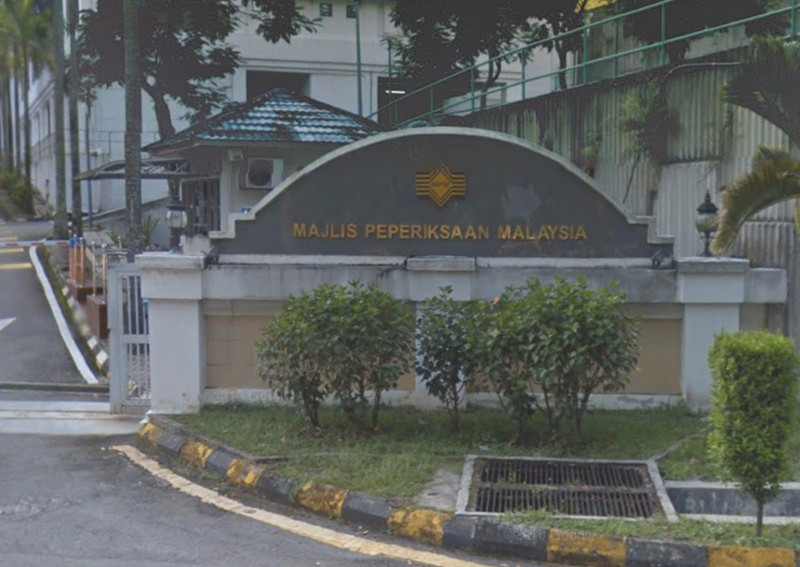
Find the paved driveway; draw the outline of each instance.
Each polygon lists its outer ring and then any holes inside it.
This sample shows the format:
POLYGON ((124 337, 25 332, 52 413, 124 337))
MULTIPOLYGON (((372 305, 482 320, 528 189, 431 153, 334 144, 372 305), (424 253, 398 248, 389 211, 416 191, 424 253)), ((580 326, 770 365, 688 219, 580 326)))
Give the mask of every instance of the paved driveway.
MULTIPOLYGON (((61 339, 43 292, 30 261, 27 248, 0 246, 0 382, 83 383, 82 378, 75 368, 71 358, 61 339)), ((0 243, 21 239, 33 239, 45 237, 50 229, 49 223, 10 223, 0 220, 0 243)))

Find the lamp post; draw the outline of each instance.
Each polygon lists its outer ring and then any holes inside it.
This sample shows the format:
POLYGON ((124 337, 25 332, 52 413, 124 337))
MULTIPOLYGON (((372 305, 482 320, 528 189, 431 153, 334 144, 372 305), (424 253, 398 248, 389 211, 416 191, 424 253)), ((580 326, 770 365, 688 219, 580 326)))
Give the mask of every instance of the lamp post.
POLYGON ((171 232, 171 242, 173 246, 171 252, 176 253, 180 253, 180 234, 186 227, 188 223, 188 218, 185 205, 178 200, 174 195, 167 207, 166 218, 166 223, 171 232))
POLYGON ((704 248, 702 256, 711 258, 710 243, 712 239, 712 235, 716 232, 718 224, 718 209, 711 200, 710 193, 706 191, 704 200, 697 209, 696 223, 696 227, 704 242, 704 248))

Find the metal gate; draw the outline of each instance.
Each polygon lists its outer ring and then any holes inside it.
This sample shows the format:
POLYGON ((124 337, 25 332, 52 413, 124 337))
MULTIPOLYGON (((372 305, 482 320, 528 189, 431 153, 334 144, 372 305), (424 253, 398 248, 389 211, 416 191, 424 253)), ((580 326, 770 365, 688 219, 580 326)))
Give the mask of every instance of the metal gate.
POLYGON ((150 354, 148 309, 147 302, 141 297, 141 271, 133 264, 121 264, 109 270, 107 282, 108 298, 107 302, 111 352, 110 356, 111 372, 109 393, 110 397, 111 411, 117 413, 135 413, 147 411, 150 404, 150 354))

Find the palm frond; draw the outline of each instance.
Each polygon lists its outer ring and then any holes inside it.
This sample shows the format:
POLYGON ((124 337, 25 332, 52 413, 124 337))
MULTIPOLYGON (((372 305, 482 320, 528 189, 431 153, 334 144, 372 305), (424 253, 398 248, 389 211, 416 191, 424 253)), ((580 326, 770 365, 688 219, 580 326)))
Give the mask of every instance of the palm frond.
POLYGON ((797 94, 800 90, 800 41, 787 41, 777 38, 758 38, 753 41, 752 47, 738 68, 737 73, 726 86, 724 93, 726 101, 754 112, 778 127, 786 133, 794 144, 800 146, 800 98, 797 94))
POLYGON ((726 189, 723 195, 723 206, 718 228, 712 243, 712 249, 717 253, 723 253, 731 246, 744 222, 754 214, 776 203, 794 198, 800 198, 800 162, 785 150, 763 147, 758 148, 753 160, 751 171, 726 189))

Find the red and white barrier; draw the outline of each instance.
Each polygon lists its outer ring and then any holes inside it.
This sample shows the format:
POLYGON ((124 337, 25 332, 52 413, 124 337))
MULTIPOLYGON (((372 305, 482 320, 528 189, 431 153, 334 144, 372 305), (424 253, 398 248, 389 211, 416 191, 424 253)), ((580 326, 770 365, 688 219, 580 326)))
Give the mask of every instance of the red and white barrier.
POLYGON ((70 243, 68 240, 17 240, 15 241, 0 241, 0 248, 5 247, 20 247, 43 246, 66 246, 70 243))

